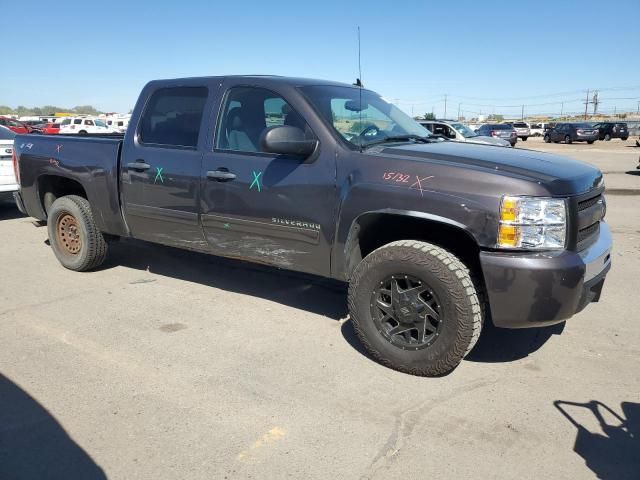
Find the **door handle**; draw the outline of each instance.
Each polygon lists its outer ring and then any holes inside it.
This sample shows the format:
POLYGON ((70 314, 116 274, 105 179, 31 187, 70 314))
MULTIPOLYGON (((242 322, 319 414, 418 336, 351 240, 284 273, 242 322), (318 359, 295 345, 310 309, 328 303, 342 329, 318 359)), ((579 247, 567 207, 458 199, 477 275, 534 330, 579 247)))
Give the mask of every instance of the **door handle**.
POLYGON ((233 180, 237 177, 235 174, 230 172, 226 169, 221 169, 216 170, 212 171, 208 171, 206 174, 207 178, 221 182, 233 180))
POLYGON ((147 170, 151 168, 151 165, 150 165, 146 163, 142 160, 139 160, 135 162, 128 163, 127 166, 128 169, 137 170, 147 170))

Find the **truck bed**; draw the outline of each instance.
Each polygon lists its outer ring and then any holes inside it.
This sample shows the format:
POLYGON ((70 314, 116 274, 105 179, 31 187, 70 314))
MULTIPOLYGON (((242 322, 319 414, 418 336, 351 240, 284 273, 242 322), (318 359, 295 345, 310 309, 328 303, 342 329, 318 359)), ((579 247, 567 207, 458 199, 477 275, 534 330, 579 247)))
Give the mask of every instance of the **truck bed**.
POLYGON ((123 135, 110 135, 106 137, 102 135, 48 135, 28 134, 16 136, 14 144, 19 160, 22 190, 26 208, 30 215, 44 221, 47 216, 44 206, 43 187, 48 182, 76 182, 81 186, 94 209, 95 221, 103 232, 115 235, 127 235, 127 230, 120 210, 119 193, 119 161, 123 135))

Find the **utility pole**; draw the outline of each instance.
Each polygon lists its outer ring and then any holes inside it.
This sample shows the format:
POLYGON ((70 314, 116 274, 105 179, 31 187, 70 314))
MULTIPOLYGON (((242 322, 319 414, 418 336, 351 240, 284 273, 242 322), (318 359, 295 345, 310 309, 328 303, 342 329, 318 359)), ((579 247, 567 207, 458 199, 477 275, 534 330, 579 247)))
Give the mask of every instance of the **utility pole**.
MULTIPOLYGON (((457 120, 460 121, 461 115, 460 116, 461 110, 461 103, 459 103, 458 106, 458 111, 457 120)), ((640 105, 640 102, 639 103, 640 105)))
POLYGON ((447 94, 445 94, 444 97, 444 119, 448 118, 447 117, 447 94))
POLYGON ((522 105, 521 120, 525 121, 524 120, 524 105, 522 105))
POLYGON ((638 101, 638 105, 637 114, 639 114, 640 116, 640 101, 638 101))
POLYGON ((563 110, 564 102, 561 102, 561 107, 560 118, 562 118, 563 114, 563 110))
POLYGON ((598 95, 598 91, 596 91, 593 96, 592 102, 594 106, 593 111, 594 117, 597 113, 597 111, 599 103, 598 95))
POLYGON ((589 90, 587 90, 587 92, 585 104, 585 108, 584 119, 587 120, 588 114, 588 106, 590 102, 589 101, 589 90))

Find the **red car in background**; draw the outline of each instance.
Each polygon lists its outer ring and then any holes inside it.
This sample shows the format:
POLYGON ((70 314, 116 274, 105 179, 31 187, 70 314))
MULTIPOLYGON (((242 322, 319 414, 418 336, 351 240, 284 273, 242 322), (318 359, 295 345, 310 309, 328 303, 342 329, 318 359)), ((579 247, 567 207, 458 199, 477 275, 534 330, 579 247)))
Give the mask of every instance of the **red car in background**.
POLYGON ((37 127, 40 129, 41 133, 48 135, 55 134, 59 134, 60 132, 60 123, 45 123, 47 124, 42 124, 37 127))
POLYGON ((0 117, 0 125, 4 126, 16 133, 19 134, 31 133, 33 129, 28 125, 14 119, 6 117, 0 117))

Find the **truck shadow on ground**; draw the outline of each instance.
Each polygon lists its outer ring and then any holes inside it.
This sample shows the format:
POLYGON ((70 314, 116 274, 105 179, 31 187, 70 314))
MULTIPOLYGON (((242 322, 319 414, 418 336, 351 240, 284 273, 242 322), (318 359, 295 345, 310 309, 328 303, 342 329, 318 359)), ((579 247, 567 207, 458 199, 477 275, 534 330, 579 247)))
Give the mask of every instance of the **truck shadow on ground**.
MULTIPOLYGON (((347 302, 347 284, 281 269, 174 248, 151 244, 135 240, 123 240, 111 245, 109 258, 102 268, 111 268, 119 265, 228 291, 254 296, 337 320, 343 320, 348 317, 347 302)), ((561 333, 565 323, 546 328, 514 330, 496 329, 489 320, 485 324, 479 342, 465 360, 477 362, 509 362, 523 358, 539 349, 552 335, 561 333)), ((365 356, 370 357, 357 337, 350 321, 344 321, 341 327, 342 336, 353 348, 365 356)))
POLYGON ((14 203, 6 202, 0 202, 0 221, 6 220, 10 220, 25 217, 17 208, 14 203))
POLYGON ((104 472, 91 458, 65 431, 52 415, 32 397, 6 377, 0 374, 0 477, 4 480, 16 479, 25 480, 39 480, 43 479, 62 480, 74 479, 101 480, 107 478, 104 472))
MULTIPOLYGON (((564 328, 564 324, 544 328, 522 329, 516 330, 495 328, 490 322, 486 322, 484 326, 478 342, 472 351, 465 357, 464 361, 483 363, 504 363, 518 360, 526 357, 539 349, 555 334, 560 334, 564 328)), ((342 334, 346 341, 356 350, 367 357, 371 358, 357 337, 351 321, 347 321, 342 326, 342 334)))
POLYGON ((111 245, 109 258, 102 268, 109 268, 120 265, 140 270, 147 270, 152 273, 229 291, 257 297, 338 320, 347 317, 346 284, 318 277, 248 262, 223 258, 191 251, 151 244, 135 240, 123 240, 111 245))
POLYGON ((622 416, 602 402, 594 401, 583 403, 557 400, 553 404, 559 411, 577 430, 574 451, 583 458, 586 464, 596 475, 598 479, 613 480, 636 479, 640 478, 640 404, 629 402, 621 402, 622 416))

